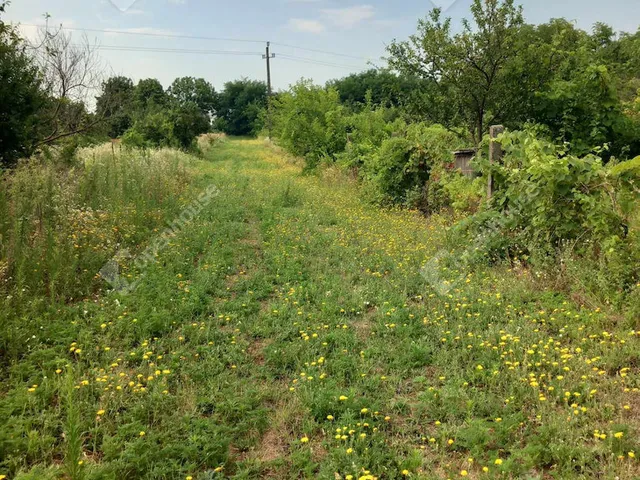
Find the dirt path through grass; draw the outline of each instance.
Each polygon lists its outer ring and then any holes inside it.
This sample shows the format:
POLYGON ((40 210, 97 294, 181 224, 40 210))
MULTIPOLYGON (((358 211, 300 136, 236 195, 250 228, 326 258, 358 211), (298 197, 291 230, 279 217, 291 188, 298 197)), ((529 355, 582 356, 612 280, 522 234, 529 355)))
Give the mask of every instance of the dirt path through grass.
POLYGON ((337 178, 305 176, 271 147, 254 140, 230 140, 216 147, 199 166, 199 186, 217 185, 221 193, 160 255, 133 294, 67 308, 42 334, 54 340, 11 370, 0 405, 7 417, 2 440, 5 470, 38 474, 19 478, 58 478, 62 471, 75 478, 185 479, 254 478, 394 479, 399 478, 636 478, 640 471, 634 452, 640 453, 639 335, 631 324, 616 324, 600 311, 582 308, 557 294, 536 289, 526 273, 493 268, 470 272, 430 261, 448 248, 444 221, 404 211, 384 211, 360 201, 356 186, 337 178), (62 432, 71 428, 76 422, 83 439, 81 455, 62 432), (81 469, 69 469, 69 461, 80 458, 81 469))

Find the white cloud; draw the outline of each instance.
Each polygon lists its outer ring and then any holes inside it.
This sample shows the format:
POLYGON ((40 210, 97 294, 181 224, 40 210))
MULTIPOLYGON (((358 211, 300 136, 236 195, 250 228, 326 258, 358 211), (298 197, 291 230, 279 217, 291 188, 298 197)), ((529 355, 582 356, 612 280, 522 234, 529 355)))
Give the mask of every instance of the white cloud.
POLYGON ((371 5, 364 4, 351 7, 332 9, 325 9, 321 10, 322 14, 326 17, 328 21, 341 28, 350 29, 362 22, 370 19, 375 16, 375 8, 371 5))
POLYGON ((293 18, 289 20, 289 26, 292 30, 300 32, 317 34, 321 33, 325 31, 325 26, 320 22, 315 20, 301 19, 297 18, 293 18))

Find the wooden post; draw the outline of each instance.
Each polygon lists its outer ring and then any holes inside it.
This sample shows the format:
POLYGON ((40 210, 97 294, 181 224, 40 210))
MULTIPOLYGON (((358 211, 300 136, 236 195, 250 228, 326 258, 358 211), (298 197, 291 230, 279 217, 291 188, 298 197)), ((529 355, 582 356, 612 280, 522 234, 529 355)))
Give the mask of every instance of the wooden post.
MULTIPOLYGON (((500 143, 495 139, 505 131, 504 126, 500 125, 490 126, 490 135, 489 156, 489 160, 491 164, 501 162, 503 154, 504 153, 500 143)), ((488 183, 487 198, 490 199, 492 198, 494 191, 494 184, 491 172, 488 177, 488 183)))

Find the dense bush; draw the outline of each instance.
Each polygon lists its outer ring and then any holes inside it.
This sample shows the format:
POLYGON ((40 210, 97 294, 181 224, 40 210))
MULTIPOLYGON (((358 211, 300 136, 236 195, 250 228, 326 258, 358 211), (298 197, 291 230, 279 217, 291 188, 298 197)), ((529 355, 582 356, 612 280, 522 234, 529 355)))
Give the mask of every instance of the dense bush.
POLYGON ((191 147, 198 135, 208 132, 210 128, 210 122, 208 117, 202 113, 195 103, 187 103, 183 105, 174 105, 171 109, 163 108, 155 108, 140 116, 131 128, 124 133, 122 140, 125 145, 137 147, 173 147, 187 149, 191 147))
POLYGON ((509 215, 513 222, 513 227, 522 231, 526 239, 536 244, 557 245, 561 240, 592 239, 602 240, 614 236, 623 236, 627 212, 623 210, 617 198, 622 186, 604 165, 601 158, 592 154, 581 157, 569 155, 561 148, 526 131, 507 133, 502 138, 505 154, 504 161, 491 167, 497 188, 492 206, 509 215))
POLYGON ((412 124, 405 127, 404 131, 383 140, 379 148, 374 154, 367 158, 363 166, 363 177, 365 181, 372 189, 371 193, 375 199, 383 203, 398 203, 411 207, 426 208, 427 183, 433 170, 441 171, 447 163, 451 162, 452 152, 460 142, 457 137, 440 126, 429 126, 422 124, 412 124))
POLYGON ((372 157, 380 147, 383 141, 406 128, 406 122, 399 118, 397 110, 382 108, 373 108, 369 102, 364 109, 358 113, 348 115, 345 120, 345 127, 347 131, 348 140, 344 151, 336 155, 339 165, 348 169, 354 169, 356 173, 365 163, 369 163, 372 157))
POLYGON ((345 116, 346 110, 340 103, 338 92, 331 88, 327 89, 314 85, 308 81, 301 81, 288 92, 280 95, 273 101, 273 127, 275 136, 283 147, 296 156, 304 157, 308 166, 312 167, 317 165, 322 158, 333 156, 344 150, 347 141, 345 116))
POLYGON ((459 210, 475 210, 480 200, 478 185, 452 170, 453 151, 464 144, 457 135, 440 126, 405 122, 399 110, 373 106, 370 100, 357 113, 340 104, 338 92, 333 88, 321 88, 303 80, 273 102, 273 124, 278 143, 291 153, 304 158, 309 169, 315 167, 322 161, 334 163, 350 171, 365 184, 363 192, 370 200, 380 204, 398 204, 427 211, 450 207, 459 210))
MULTIPOLYGON (((42 80, 40 73, 29 55, 26 46, 18 35, 18 31, 6 24, 0 18, 0 119, 2 127, 0 129, 0 168, 11 165, 20 157, 29 154, 33 141, 34 125, 39 111, 44 105, 45 97, 41 89, 42 80)), ((4 11, 5 3, 0 3, 0 16, 4 11)))
POLYGON ((640 237, 638 227, 637 205, 640 198, 640 159, 605 165, 601 158, 592 154, 581 157, 569 154, 561 147, 540 138, 532 130, 504 134, 501 139, 505 151, 504 162, 487 167, 494 177, 496 192, 482 211, 463 220, 455 226, 453 238, 457 239, 463 261, 473 264, 499 261, 504 259, 531 264, 549 274, 557 276, 556 285, 567 284, 568 288, 581 291, 601 300, 621 306, 630 301, 629 294, 640 280, 640 237))

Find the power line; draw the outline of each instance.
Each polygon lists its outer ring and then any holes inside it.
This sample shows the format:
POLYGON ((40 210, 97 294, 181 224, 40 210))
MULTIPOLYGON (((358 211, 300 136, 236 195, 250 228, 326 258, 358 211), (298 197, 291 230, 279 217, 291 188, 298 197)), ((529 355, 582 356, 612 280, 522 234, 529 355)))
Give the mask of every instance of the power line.
MULTIPOLYGON (((190 39, 197 40, 222 41, 252 43, 257 43, 264 44, 264 40, 202 36, 197 36, 177 34, 152 32, 138 32, 122 30, 69 27, 61 25, 59 27, 64 30, 100 33, 144 36, 164 38, 190 39)), ((369 58, 342 53, 304 47, 283 43, 275 42, 271 42, 272 45, 277 45, 283 47, 323 54, 368 61, 369 58)), ((32 27, 44 28, 44 25, 24 23, 20 25, 32 27)))
POLYGON ((328 51, 316 49, 307 48, 294 45, 287 44, 276 42, 272 42, 273 45, 277 45, 282 47, 286 47, 295 49, 324 54, 338 56, 342 57, 368 61, 369 59, 365 57, 357 56, 346 54, 328 51))
POLYGON ((344 68, 348 69, 357 70, 365 68, 364 66, 360 66, 348 65, 334 63, 303 57, 299 57, 286 54, 279 54, 277 57, 282 59, 301 63, 305 63, 331 67, 344 68))
MULTIPOLYGON (((218 50, 185 49, 162 47, 139 47, 111 45, 104 45, 96 44, 94 48, 107 51, 123 51, 138 52, 161 53, 191 54, 214 55, 251 56, 261 56, 265 59, 265 55, 261 53, 248 51, 218 50)), ((348 65, 329 62, 306 57, 302 57, 286 54, 279 54, 278 58, 301 63, 313 64, 323 66, 351 69, 355 70, 365 68, 362 66, 348 65)), ((274 54, 271 54, 270 58, 274 58, 274 54)))
POLYGON ((96 49, 111 51, 122 51, 143 52, 166 53, 194 54, 215 55, 219 54, 222 55, 249 56, 259 56, 263 54, 262 53, 245 51, 221 50, 210 50, 188 49, 182 49, 159 47, 138 47, 109 45, 95 45, 96 49))
MULTIPOLYGON (((99 29, 91 28, 67 27, 60 25, 59 26, 62 30, 77 31, 113 34, 132 35, 156 37, 169 38, 191 39, 198 40, 226 41, 233 42, 258 43, 262 44, 264 41, 260 40, 232 38, 200 36, 196 36, 176 34, 153 32, 138 32, 122 30, 99 29)), ((22 23, 20 25, 32 27, 44 28, 44 25, 22 23)))

